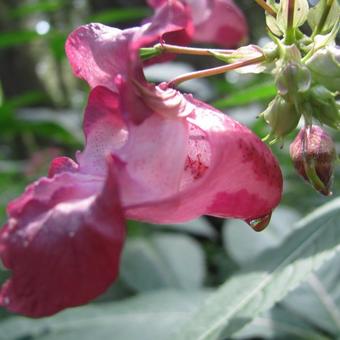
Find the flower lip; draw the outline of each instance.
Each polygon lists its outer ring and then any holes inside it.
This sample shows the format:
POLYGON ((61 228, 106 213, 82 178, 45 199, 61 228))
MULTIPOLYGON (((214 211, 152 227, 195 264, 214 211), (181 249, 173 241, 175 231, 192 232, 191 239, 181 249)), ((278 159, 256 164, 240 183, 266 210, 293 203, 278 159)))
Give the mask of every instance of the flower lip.
POLYGON ((146 105, 156 113, 162 115, 163 117, 170 118, 185 117, 189 115, 193 112, 195 107, 188 101, 186 99, 179 91, 168 86, 168 84, 164 82, 158 85, 147 84, 147 86, 140 84, 137 80, 133 80, 137 94, 143 101, 146 105))

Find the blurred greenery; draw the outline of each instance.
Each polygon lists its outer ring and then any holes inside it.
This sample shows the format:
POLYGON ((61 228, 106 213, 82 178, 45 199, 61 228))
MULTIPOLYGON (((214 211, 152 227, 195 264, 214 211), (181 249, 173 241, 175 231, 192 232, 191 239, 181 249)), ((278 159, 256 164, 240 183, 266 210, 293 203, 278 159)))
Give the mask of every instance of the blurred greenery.
MULTIPOLYGON (((209 294, 228 279, 234 277, 251 259, 255 261, 268 250, 273 258, 282 247, 300 228, 292 222, 333 199, 319 195, 296 175, 289 157, 289 144, 296 135, 295 131, 288 136, 283 145, 273 145, 273 150, 280 162, 285 180, 281 216, 273 220, 266 231, 255 235, 243 222, 227 221, 205 217, 184 225, 157 226, 131 221, 128 225, 128 241, 124 252, 120 279, 101 297, 90 305, 78 308, 41 321, 14 317, 0 307, 0 339, 76 339, 80 336, 86 339, 165 339, 169 334, 168 329, 177 329, 192 317, 209 294)), ((46 174, 50 161, 58 155, 74 156, 75 151, 82 148, 81 120, 88 93, 86 85, 73 77, 64 52, 65 39, 72 30, 81 24, 95 21, 122 28, 136 25, 152 13, 143 0, 116 1, 106 0, 2 0, 0 6, 0 222, 6 222, 6 204, 19 195, 30 182, 46 174)), ((288 298, 257 318, 245 328, 235 334, 235 338, 302 339, 331 339, 340 335, 340 327, 333 319, 340 309, 339 295, 335 290, 336 280, 325 275, 321 266, 317 274, 328 299, 333 303, 331 313, 322 301, 323 295, 308 287, 301 286, 288 298), (294 294, 303 295, 308 307, 293 308, 294 294), (313 308, 323 312, 312 314, 308 313, 313 308)), ((206 92, 211 92, 211 103, 246 124, 262 138, 269 132, 262 118, 255 119, 276 93, 269 75, 241 75, 233 74, 208 78, 197 87, 191 86, 195 96, 205 98, 206 92)), ((250 43, 258 43, 264 36, 263 14, 254 1, 240 0, 236 3, 243 9, 250 24, 250 43)), ((197 69, 216 65, 216 60, 205 58, 191 58, 179 56, 177 60, 188 64, 197 69)), ((326 264, 336 279, 340 279, 340 270, 333 259, 331 268, 326 264)), ((0 283, 4 282, 9 273, 0 267, 0 283)), ((340 182, 335 180, 333 191, 335 198, 339 194, 340 182)), ((228 295, 219 300, 220 305, 228 305, 228 295)), ((340 143, 339 135, 333 134, 336 142, 340 143)), ((339 166, 334 178, 340 178, 339 166)), ((252 289, 246 284, 245 289, 252 289)))

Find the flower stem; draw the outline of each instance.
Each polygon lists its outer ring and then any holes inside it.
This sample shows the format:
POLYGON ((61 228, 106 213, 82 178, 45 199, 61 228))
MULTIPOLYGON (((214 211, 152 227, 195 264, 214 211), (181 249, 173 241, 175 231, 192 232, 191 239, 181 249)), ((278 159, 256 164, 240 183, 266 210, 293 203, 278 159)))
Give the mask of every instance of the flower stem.
POLYGON ((228 49, 210 49, 200 48, 186 47, 174 45, 166 44, 157 44, 153 47, 157 50, 164 52, 179 54, 198 55, 209 56, 213 56, 215 52, 216 53, 227 54, 231 54, 236 50, 228 49))
POLYGON ((179 76, 168 82, 169 87, 174 87, 185 81, 198 78, 206 77, 219 74, 224 73, 228 71, 233 70, 250 65, 256 64, 264 61, 265 57, 263 56, 237 62, 230 64, 217 67, 199 71, 189 73, 179 76))
POLYGON ((288 45, 294 43, 294 24, 295 4, 295 0, 287 0, 288 2, 287 24, 285 42, 288 45))
POLYGON ((260 6, 269 14, 274 17, 276 17, 276 13, 272 7, 267 4, 265 0, 255 0, 256 3, 260 6))

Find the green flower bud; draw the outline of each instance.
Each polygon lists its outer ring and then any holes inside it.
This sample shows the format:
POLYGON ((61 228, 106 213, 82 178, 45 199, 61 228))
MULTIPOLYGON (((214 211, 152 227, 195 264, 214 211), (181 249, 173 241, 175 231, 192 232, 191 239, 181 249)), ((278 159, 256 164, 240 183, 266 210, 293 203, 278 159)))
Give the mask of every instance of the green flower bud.
POLYGON ((340 113, 339 106, 335 99, 335 95, 322 85, 317 85, 312 88, 309 94, 309 101, 312 115, 322 123, 328 125, 328 126, 336 129, 340 129, 340 113))
POLYGON ((262 114, 266 122, 271 126, 272 130, 271 134, 277 137, 283 137, 295 129, 299 121, 301 114, 297 112, 294 104, 288 102, 282 97, 278 95, 273 101, 271 101, 268 107, 262 114))
POLYGON ((304 93, 310 88, 311 82, 311 75, 309 69, 305 66, 299 63, 295 62, 289 62, 280 69, 277 77, 276 78, 276 85, 278 89, 279 94, 284 97, 289 101, 293 102, 295 97, 300 93, 304 93))
POLYGON ((340 49, 336 47, 327 47, 319 50, 308 60, 306 64, 311 72, 314 81, 323 85, 332 91, 339 91, 340 87, 340 49))
POLYGON ((331 193, 330 188, 332 183, 335 160, 336 160, 336 153, 335 146, 331 137, 321 127, 314 125, 302 129, 290 146, 290 155, 297 172, 319 192, 325 195, 330 195, 331 193))

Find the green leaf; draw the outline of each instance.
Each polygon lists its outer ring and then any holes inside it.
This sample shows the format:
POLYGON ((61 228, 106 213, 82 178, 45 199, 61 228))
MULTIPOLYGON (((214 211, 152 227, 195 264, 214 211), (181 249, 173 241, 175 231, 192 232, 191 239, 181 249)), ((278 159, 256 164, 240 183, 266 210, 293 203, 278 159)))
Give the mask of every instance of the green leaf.
POLYGON ((224 224, 223 233, 223 242, 226 250, 234 260, 242 267, 258 256, 262 253, 271 248, 274 248, 282 244, 287 237, 297 229, 293 224, 299 220, 300 216, 295 210, 287 207, 280 206, 274 210, 270 223, 266 229, 260 233, 256 233, 244 222, 240 220, 229 220, 224 224))
POLYGON ((305 283, 300 286, 286 297, 283 302, 290 310, 302 316, 308 321, 313 324, 318 328, 323 330, 335 337, 340 334, 340 288, 339 284, 340 276, 340 267, 339 269, 340 254, 338 254, 326 263, 315 273, 309 275, 305 283))
POLYGON ((233 336, 233 339, 242 339, 259 338, 264 339, 284 339, 317 340, 329 340, 329 338, 324 336, 311 327, 308 323, 304 322, 299 316, 286 309, 279 306, 275 306, 271 310, 256 318, 249 324, 240 331, 236 332, 233 336))
POLYGON ((339 19, 340 15, 340 6, 337 0, 320 0, 317 5, 311 8, 308 14, 308 23, 310 27, 314 30, 318 27, 319 23, 321 24, 320 31, 317 33, 328 33, 332 29, 339 19))
MULTIPOLYGON (((304 23, 307 19, 309 8, 308 0, 295 0, 293 23, 292 27, 297 28, 304 24, 304 23)), ((277 23, 280 28, 282 32, 285 32, 287 28, 288 9, 289 1, 287 0, 281 0, 280 7, 277 16, 277 23)))
POLYGON ((209 293, 206 291, 188 292, 161 291, 151 294, 145 294, 120 302, 95 304, 63 312, 55 316, 38 320, 21 317, 12 317, 0 323, 0 340, 36 339, 43 340, 58 340, 65 339, 69 340, 120 339, 129 340, 172 339, 172 333, 187 321, 196 310, 200 304, 209 293))
POLYGON ((121 8, 107 9, 104 11, 96 13, 88 18, 88 21, 94 22, 107 23, 117 23, 142 19, 146 17, 151 14, 150 8, 144 7, 128 7, 126 8, 121 8))
POLYGON ((298 228, 282 245, 275 249, 267 251, 246 268, 222 285, 219 290, 210 297, 199 311, 178 333, 177 339, 193 339, 198 340, 227 338, 251 321, 259 314, 264 312, 286 296, 288 292, 298 286, 312 272, 317 269, 327 260, 333 257, 340 248, 340 228, 339 224, 340 214, 340 197, 318 209, 298 223, 298 228))
POLYGON ((46 0, 42 1, 38 1, 37 3, 23 4, 18 7, 11 10, 10 10, 9 14, 12 19, 16 19, 22 17, 24 17, 31 14, 39 13, 43 13, 54 12, 60 9, 64 6, 65 2, 65 0, 46 0))
POLYGON ((245 89, 239 90, 236 92, 231 94, 226 98, 219 99, 212 103, 212 105, 220 109, 237 106, 244 105, 258 101, 269 99, 275 96, 277 91, 275 85, 272 83, 264 83, 266 84, 255 85, 245 89))
POLYGON ((2 48, 6 48, 15 46, 27 43, 29 43, 38 39, 42 37, 35 31, 23 30, 25 31, 5 32, 1 32, 0 35, 0 49, 2 48))
POLYGON ((165 225, 159 225, 159 229, 164 229, 177 230, 181 232, 186 232, 195 235, 208 238, 211 239, 215 239, 217 235, 216 231, 215 230, 212 226, 205 218, 202 217, 195 220, 189 222, 177 224, 165 225))
POLYGON ((171 288, 187 289, 198 288, 202 286, 205 275, 205 263, 204 254, 198 243, 191 237, 184 235, 165 233, 157 233, 150 238, 140 238, 128 240, 123 253, 121 268, 121 277, 130 287, 137 291, 147 291, 157 289, 173 287, 171 288))

